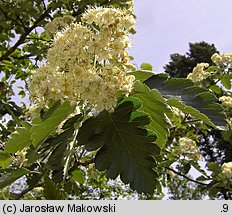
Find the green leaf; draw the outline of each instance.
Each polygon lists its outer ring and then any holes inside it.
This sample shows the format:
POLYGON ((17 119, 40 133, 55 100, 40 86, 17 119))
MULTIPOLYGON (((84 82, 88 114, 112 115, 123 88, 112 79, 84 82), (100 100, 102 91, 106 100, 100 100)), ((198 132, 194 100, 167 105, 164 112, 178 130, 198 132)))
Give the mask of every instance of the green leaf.
POLYGON ((184 167, 181 167, 181 172, 185 175, 189 173, 187 172, 189 172, 191 168, 191 164, 190 163, 186 163, 182 166, 184 167))
POLYGON ((23 98, 25 98, 26 93, 25 92, 24 90, 20 90, 18 94, 19 95, 23 98))
POLYGON ((214 173, 216 175, 221 172, 221 168, 220 167, 217 163, 211 162, 208 164, 208 169, 214 173))
POLYGON ((4 169, 8 167, 11 163, 12 161, 12 157, 10 156, 11 155, 2 151, 0 151, 0 167, 2 167, 4 169))
POLYGON ((209 179, 204 176, 200 176, 195 180, 197 181, 201 181, 201 182, 209 180, 209 179))
POLYGON ((74 179, 76 181, 80 184, 84 184, 85 180, 83 173, 83 171, 81 170, 76 170, 72 172, 72 179, 74 179))
POLYGON ((151 88, 159 90, 163 96, 170 100, 168 100, 168 105, 179 107, 183 112, 188 112, 195 117, 199 119, 212 126, 216 126, 222 129, 226 129, 226 120, 225 122, 226 117, 223 113, 223 109, 221 105, 217 103, 217 99, 212 93, 205 89, 198 87, 194 86, 193 82, 191 80, 183 78, 179 78, 167 79, 167 76, 163 75, 155 75, 148 79, 145 83, 151 88))
POLYGON ((216 66, 210 66, 204 71, 211 72, 215 72, 219 70, 221 70, 216 66))
POLYGON ((210 120, 207 116, 201 113, 196 109, 190 106, 187 106, 182 103, 176 99, 174 98, 169 99, 167 102, 170 106, 171 106, 179 108, 181 111, 186 112, 199 119, 200 119, 206 123, 212 126, 214 126, 210 120))
POLYGON ((50 200, 61 200, 65 198, 63 196, 56 184, 46 176, 44 182, 44 195, 45 199, 50 200))
POLYGON ((169 136, 168 124, 166 121, 165 113, 166 114, 170 113, 170 111, 167 107, 161 94, 156 90, 151 90, 145 85, 138 81, 136 81, 134 86, 134 90, 132 94, 132 96, 139 98, 142 102, 142 106, 139 110, 143 111, 149 114, 152 120, 149 126, 149 129, 153 130, 157 136, 158 139, 157 139, 155 143, 161 147, 161 149, 166 142, 168 134, 169 136))
POLYGON ((138 70, 140 71, 135 71, 127 73, 130 75, 134 75, 137 81, 138 80, 142 82, 144 82, 148 79, 154 75, 154 73, 150 71, 144 70, 138 70))
POLYGON ((216 85, 212 85, 210 88, 213 92, 217 94, 221 94, 221 88, 215 84, 216 85))
POLYGON ((62 182, 64 173, 64 168, 68 154, 70 154, 70 151, 68 151, 69 143, 72 141, 74 129, 73 124, 70 128, 65 130, 65 131, 55 138, 54 138, 50 144, 50 145, 53 149, 49 151, 52 151, 48 159, 48 160, 47 164, 48 168, 52 170, 52 178, 56 183, 61 182, 62 182))
POLYGON ((231 88, 231 80, 232 76, 231 78, 232 75, 226 74, 226 76, 225 74, 221 80, 221 82, 226 89, 230 90, 231 88))
POLYGON ((67 120, 64 124, 62 128, 64 130, 69 128, 75 124, 78 123, 78 124, 82 121, 83 117, 83 115, 82 114, 78 114, 73 117, 67 120))
POLYGON ((100 148, 95 158, 95 165, 98 170, 102 171, 106 170, 107 177, 114 179, 119 175, 120 175, 122 181, 126 184, 130 183, 130 187, 136 190, 140 193, 143 192, 152 194, 158 183, 157 179, 158 177, 155 171, 156 163, 154 157, 159 154, 160 150, 158 146, 153 143, 157 138, 145 128, 151 121, 146 113, 139 112, 135 111, 142 105, 140 100, 132 97, 129 97, 120 102, 114 113, 109 113, 104 111, 95 117, 92 117, 85 121, 81 128, 77 137, 79 145, 84 145, 88 151, 94 151, 100 148))
POLYGON ((18 151, 20 151, 25 148, 31 145, 32 144, 31 135, 30 131, 31 127, 28 123, 21 124, 25 127, 22 127, 16 128, 16 133, 11 134, 11 135, 7 143, 6 144, 4 151, 8 153, 15 153, 18 151))
POLYGON ((72 107, 68 101, 65 101, 63 104, 55 105, 55 110, 53 106, 53 108, 51 108, 52 112, 49 111, 49 115, 45 116, 47 117, 43 119, 37 119, 33 121, 33 126, 31 130, 32 145, 37 146, 43 143, 48 137, 52 132, 54 132, 57 127, 67 116, 73 112, 74 108, 75 107, 72 107))
POLYGON ((208 178, 208 176, 204 169, 202 169, 200 165, 199 166, 198 162, 194 161, 191 161, 191 165, 200 173, 207 178, 208 178))
POLYGON ((208 189, 209 195, 211 197, 215 197, 221 190, 221 184, 220 183, 216 183, 212 185, 213 186, 208 189))
POLYGON ((152 65, 148 63, 142 63, 140 67, 141 70, 145 70, 152 71, 152 65))
POLYGON ((31 171, 25 168, 19 168, 15 170, 10 170, 6 172, 8 173, 3 174, 0 178, 0 188, 2 188, 9 185, 21 177, 29 173, 31 171))

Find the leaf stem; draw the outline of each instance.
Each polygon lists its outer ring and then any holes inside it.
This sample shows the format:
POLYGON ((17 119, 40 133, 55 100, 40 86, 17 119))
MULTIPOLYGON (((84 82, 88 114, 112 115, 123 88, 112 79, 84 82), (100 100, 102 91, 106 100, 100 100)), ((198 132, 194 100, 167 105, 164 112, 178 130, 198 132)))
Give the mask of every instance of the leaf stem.
POLYGON ((24 43, 27 36, 37 27, 38 27, 39 23, 47 17, 49 13, 52 9, 51 7, 49 8, 42 13, 40 17, 35 21, 33 25, 24 32, 16 43, 6 52, 1 56, 0 57, 0 62, 4 60, 8 59, 8 58, 18 47, 20 45, 24 43))

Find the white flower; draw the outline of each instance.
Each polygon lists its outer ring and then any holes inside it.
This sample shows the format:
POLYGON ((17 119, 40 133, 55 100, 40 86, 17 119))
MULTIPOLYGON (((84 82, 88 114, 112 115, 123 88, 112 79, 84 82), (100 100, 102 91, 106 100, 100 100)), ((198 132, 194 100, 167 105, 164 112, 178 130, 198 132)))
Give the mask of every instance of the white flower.
POLYGON ((182 155, 192 160, 199 161, 197 160, 201 160, 201 156, 199 148, 197 146, 195 141, 186 137, 183 137, 179 139, 179 146, 177 150, 176 151, 177 154, 182 155))
POLYGON ((199 82, 209 77, 210 75, 210 73, 203 70, 209 66, 209 64, 207 63, 199 63, 201 64, 196 64, 198 65, 194 68, 192 73, 188 74, 187 79, 191 79, 194 82, 199 82))
POLYGON ((232 97, 228 96, 223 96, 219 98, 219 101, 222 102, 222 105, 228 108, 232 108, 232 97))
POLYGON ((218 65, 219 64, 222 62, 222 58, 218 53, 214 53, 211 57, 211 59, 213 62, 214 63, 218 65))
POLYGON ((62 17, 57 17, 53 19, 53 20, 49 22, 44 26, 45 32, 47 32, 47 33, 52 35, 56 33, 59 30, 63 29, 69 25, 74 21, 74 17, 70 16, 71 15, 67 15, 62 17))
POLYGON ((224 163, 221 168, 222 170, 222 176, 229 179, 232 178, 232 162, 227 162, 229 163, 224 163))
POLYGON ((232 53, 226 53, 220 54, 216 53, 212 55, 211 59, 216 65, 220 65, 222 64, 227 65, 232 64, 232 53))
POLYGON ((185 115, 179 108, 173 107, 171 108, 174 115, 181 118, 182 119, 186 118, 185 117, 185 115))

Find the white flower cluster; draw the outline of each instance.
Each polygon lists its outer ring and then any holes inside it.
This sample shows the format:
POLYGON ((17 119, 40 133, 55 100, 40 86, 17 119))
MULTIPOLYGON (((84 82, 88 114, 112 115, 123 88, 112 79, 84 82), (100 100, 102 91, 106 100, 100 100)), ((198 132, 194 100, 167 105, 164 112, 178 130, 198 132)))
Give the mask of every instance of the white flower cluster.
POLYGON ((211 59, 216 65, 225 64, 227 65, 232 64, 232 53, 226 53, 220 54, 216 53, 212 55, 211 59))
POLYGON ((188 158, 189 159, 194 160, 196 161, 201 160, 201 155, 198 147, 197 146, 195 141, 186 137, 183 137, 179 139, 179 146, 177 150, 176 149, 176 153, 183 156, 188 158))
POLYGON ((187 78, 193 81, 194 82, 199 82, 209 77, 210 75, 210 73, 205 71, 204 69, 210 66, 209 65, 208 63, 199 63, 193 70, 193 72, 188 74, 187 78))
POLYGON ((116 105, 119 94, 128 95, 132 90, 135 77, 126 73, 133 67, 129 62, 129 58, 127 50, 130 44, 128 35, 135 26, 135 20, 130 9, 121 9, 97 7, 88 9, 82 16, 82 23, 73 23, 62 32, 57 33, 52 47, 48 50, 47 57, 47 63, 38 69, 33 75, 30 82, 30 91, 32 100, 40 106, 44 106, 49 105, 50 101, 68 99, 74 102, 82 101, 91 106, 97 113, 103 110, 112 111, 116 105))
POLYGON ((171 109, 173 113, 175 116, 181 118, 179 119, 184 119, 185 117, 185 113, 180 110, 179 108, 173 107, 171 109))
POLYGON ((51 35, 55 34, 57 31, 63 29, 69 25, 74 21, 74 17, 69 15, 68 15, 61 17, 57 17, 53 19, 53 20, 49 22, 44 26, 45 32, 51 35))
POLYGON ((219 98, 219 100, 222 104, 224 107, 228 108, 232 108, 232 97, 228 96, 223 96, 219 98))
POLYGON ((229 163, 224 163, 221 168, 222 172, 222 176, 228 179, 231 179, 232 177, 232 162, 227 162, 229 163))

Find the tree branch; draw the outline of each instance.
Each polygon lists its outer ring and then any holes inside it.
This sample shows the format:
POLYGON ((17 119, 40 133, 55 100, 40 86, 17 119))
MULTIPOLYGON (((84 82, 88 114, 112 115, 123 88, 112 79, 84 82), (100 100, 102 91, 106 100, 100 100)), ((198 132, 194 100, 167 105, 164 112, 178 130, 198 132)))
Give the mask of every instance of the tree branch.
POLYGON ((33 40, 39 40, 47 42, 51 42, 51 40, 44 39, 42 38, 31 37, 27 37, 24 39, 33 40))
POLYGON ((203 186, 208 186, 208 184, 194 180, 195 179, 192 179, 185 175, 169 167, 163 167, 173 172, 178 175, 183 177, 188 180, 197 184, 199 184, 203 186))
POLYGON ((18 41, 6 52, 0 57, 0 61, 6 60, 18 47, 19 45, 23 44, 26 38, 38 25, 49 13, 52 9, 51 7, 44 11, 44 12, 34 23, 31 27, 26 30, 20 37, 18 41))

